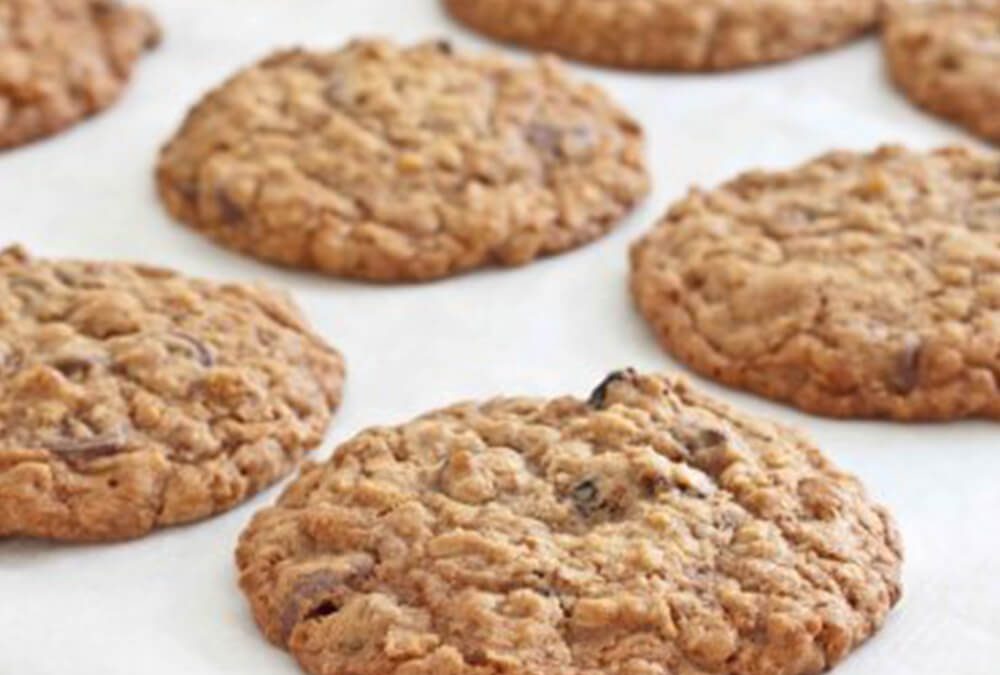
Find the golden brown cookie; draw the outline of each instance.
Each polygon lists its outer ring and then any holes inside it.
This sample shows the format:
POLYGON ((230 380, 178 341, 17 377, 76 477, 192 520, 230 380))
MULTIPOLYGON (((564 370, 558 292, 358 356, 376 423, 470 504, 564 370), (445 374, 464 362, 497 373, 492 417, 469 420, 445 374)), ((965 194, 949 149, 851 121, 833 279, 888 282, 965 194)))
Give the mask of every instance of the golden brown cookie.
POLYGON ((144 10, 128 7, 114 0, 1 0, 0 5, 0 149, 20 145, 55 133, 111 105, 126 86, 135 63, 143 52, 159 41, 159 29, 151 16, 144 10))
POLYGON ((237 553, 241 585, 267 638, 291 651, 307 672, 323 675, 645 674, 738 675, 818 673, 835 664, 876 631, 900 596, 901 545, 890 515, 869 499, 857 479, 836 469, 798 431, 746 416, 691 389, 682 379, 622 371, 607 378, 587 400, 510 398, 452 406, 396 427, 369 429, 343 445, 326 465, 308 465, 275 506, 259 513, 242 535, 237 553))
POLYGON ((723 382, 793 404, 805 410, 830 416, 938 420, 975 416, 1000 418, 1000 157, 952 147, 925 154, 888 146, 870 154, 834 152, 787 172, 750 172, 712 191, 694 190, 632 249, 632 291, 639 308, 666 349, 699 372, 723 382))
POLYGON ((232 507, 291 471, 305 451, 319 443, 339 398, 344 370, 340 356, 311 332, 289 299, 267 288, 193 280, 163 269, 118 263, 54 261, 29 258, 22 249, 0 251, 0 536, 27 536, 74 540, 112 540, 140 536, 154 528, 201 519, 232 507))
POLYGON ((355 41, 341 50, 325 52, 290 51, 278 53, 245 70, 203 99, 163 150, 156 172, 161 198, 175 216, 228 247, 289 266, 314 269, 334 275, 381 281, 429 280, 492 264, 518 265, 592 241, 617 224, 648 189, 640 128, 596 87, 575 83, 550 58, 522 66, 494 56, 457 56, 446 43, 426 43, 408 49, 377 41, 355 41))
POLYGON ((457 20, 489 36, 536 50, 550 51, 584 61, 620 68, 695 71, 723 70, 785 60, 842 44, 875 27, 880 0, 661 0, 444 0, 444 5, 457 20))
POLYGON ((993 143, 1000 143, 1000 0, 935 0, 920 2, 913 0, 895 0, 885 23, 883 38, 884 51, 891 76, 900 89, 918 105, 942 117, 955 122, 993 143))

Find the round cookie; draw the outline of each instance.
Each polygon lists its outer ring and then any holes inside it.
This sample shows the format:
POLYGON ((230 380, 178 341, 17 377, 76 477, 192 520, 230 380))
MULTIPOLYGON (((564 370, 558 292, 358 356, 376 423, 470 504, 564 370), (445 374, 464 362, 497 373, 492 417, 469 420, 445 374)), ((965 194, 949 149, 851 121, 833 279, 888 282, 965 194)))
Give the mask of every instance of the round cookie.
POLYGON ((585 674, 691 673, 737 675, 818 673, 838 662, 876 630, 900 596, 901 544, 889 514, 869 500, 857 479, 836 469, 799 432, 741 414, 692 390, 682 379, 621 372, 609 376, 587 400, 511 398, 456 405, 393 428, 372 428, 344 444, 326 465, 308 465, 275 505, 256 515, 240 539, 237 554, 241 585, 267 638, 291 651, 308 672, 392 675, 585 674))
POLYGON ((0 537, 27 536, 83 541, 114 540, 140 536, 154 528, 196 520, 227 510, 291 471, 305 451, 318 444, 339 401, 343 374, 342 358, 312 333, 288 298, 262 287, 192 280, 163 269, 118 263, 33 260, 19 247, 0 251, 0 537))
POLYGON ((909 1, 894 3, 888 14, 883 33, 883 47, 891 76, 899 88, 915 103, 933 113, 957 123, 993 143, 1000 143, 1000 0, 962 0, 947 2, 917 2, 909 1))
POLYGON ((127 84, 134 64, 145 49, 151 48, 159 41, 159 29, 147 11, 127 7, 114 0, 4 0, 0 5, 0 149, 20 145, 55 133, 111 105, 127 84))
POLYGON ((266 260, 341 276, 384 282, 428 280, 491 264, 518 265, 577 246, 601 236, 616 224, 648 190, 640 128, 595 87, 573 83, 551 58, 521 66, 495 56, 460 56, 441 41, 403 49, 382 41, 355 41, 341 50, 325 52, 290 51, 278 53, 236 75, 200 102, 162 152, 156 172, 160 195, 172 214, 225 245, 266 260))
POLYGON ((871 154, 833 152, 788 172, 750 172, 710 192, 695 190, 672 208, 657 227, 632 247, 632 291, 638 306, 666 349, 699 372, 726 383, 793 404, 807 411, 831 416, 939 420, 976 416, 1000 419, 1000 157, 951 147, 924 154, 887 146, 871 154))
POLYGON ((755 0, 751 3, 723 0, 587 0, 444 0, 444 5, 457 20, 493 38, 597 64, 620 68, 692 71, 724 70, 786 60, 844 43, 875 27, 881 0, 755 0))

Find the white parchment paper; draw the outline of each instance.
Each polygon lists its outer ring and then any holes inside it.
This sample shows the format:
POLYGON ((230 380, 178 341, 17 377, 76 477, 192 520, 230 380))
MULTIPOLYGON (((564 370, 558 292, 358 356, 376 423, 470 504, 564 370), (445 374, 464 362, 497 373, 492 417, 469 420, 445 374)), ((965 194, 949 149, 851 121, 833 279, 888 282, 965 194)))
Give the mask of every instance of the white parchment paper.
MULTIPOLYGON (((380 34, 407 41, 446 35, 467 49, 490 45, 449 22, 434 0, 143 0, 160 16, 165 42, 142 62, 124 99, 114 109, 52 140, 0 155, 0 242, 21 241, 39 255, 134 259, 217 278, 270 281, 290 288, 320 332, 344 351, 350 367, 345 403, 319 456, 366 425, 397 422, 456 399, 504 394, 586 394, 606 372, 628 364, 651 370, 677 367, 658 348, 630 304, 626 288, 627 245, 692 183, 712 185, 745 168, 789 166, 833 147, 867 148, 892 140, 923 148, 967 137, 909 107, 887 84, 874 37, 835 52, 775 67, 711 76, 635 75, 577 67, 578 74, 602 83, 645 124, 656 189, 647 203, 614 234, 577 252, 511 271, 484 272, 425 286, 373 287, 280 270, 228 253, 170 221, 156 201, 151 178, 155 153, 200 94, 239 67, 282 45, 336 46, 354 35, 380 34)), ((234 673, 295 674, 294 662, 259 636, 236 585, 232 553, 236 536, 254 511, 277 497, 274 489, 222 517, 124 544, 86 547, 0 540, 0 675, 214 675, 234 673)), ((748 409, 805 427, 838 464, 859 474, 898 517, 907 547, 904 599, 880 634, 837 669, 840 675, 1000 674, 1000 425, 980 421, 934 426, 822 420, 701 381, 704 387, 748 409)))

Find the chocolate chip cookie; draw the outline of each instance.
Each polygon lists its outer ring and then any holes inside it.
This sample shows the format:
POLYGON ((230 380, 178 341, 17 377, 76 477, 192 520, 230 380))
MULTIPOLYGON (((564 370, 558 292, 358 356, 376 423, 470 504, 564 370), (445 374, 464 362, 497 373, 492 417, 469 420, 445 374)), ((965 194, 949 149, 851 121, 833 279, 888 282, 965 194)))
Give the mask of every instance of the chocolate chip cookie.
POLYGON ((672 208, 656 228, 632 248, 632 291, 638 306, 667 350, 702 374, 821 414, 842 417, 876 417, 903 420, 944 420, 974 416, 1000 419, 1000 156, 951 147, 925 153, 887 146, 870 154, 835 151, 788 172, 750 172, 712 191, 695 190, 672 208))
POLYGON ((890 74, 900 89, 918 105, 942 117, 953 121, 994 143, 1000 143, 1000 0, 961 0, 921 2, 896 0, 890 7, 884 29, 883 46, 890 74))
POLYGON ((126 86, 135 63, 143 52, 157 43, 159 36, 158 26, 146 11, 122 5, 114 0, 3 0, 0 4, 0 149, 20 145, 55 133, 111 105, 126 86))
POLYGON ((74 540, 113 540, 139 536, 157 527, 198 520, 232 507, 289 472, 306 450, 318 444, 340 397, 343 369, 341 357, 311 332, 289 299, 267 288, 193 280, 163 269, 118 263, 53 261, 30 258, 21 248, 0 251, 0 536, 27 536, 74 540))
POLYGON ((748 3, 725 0, 591 0, 444 0, 444 5, 457 20, 489 36, 535 49, 555 52, 576 59, 620 68, 695 71, 722 70, 784 60, 845 43, 875 26, 880 0, 756 0, 748 3))
POLYGON ((459 56, 443 41, 402 48, 386 42, 358 40, 337 51, 313 52, 298 50, 278 53, 236 75, 196 106, 161 154, 156 174, 161 197, 173 215, 227 246, 273 262, 359 279, 387 282, 428 280, 487 265, 518 265, 592 241, 613 227, 648 190, 640 128, 596 87, 572 82, 551 58, 521 66, 495 56, 459 56))
POLYGON ((623 372, 607 378, 587 400, 512 398, 456 405, 396 427, 369 429, 343 445, 326 465, 308 465, 275 506, 258 513, 241 537, 237 553, 241 584, 268 639, 290 650, 308 672, 385 675, 588 674, 688 673, 737 675, 817 673, 837 663, 877 630, 900 595, 901 545, 890 515, 870 501, 857 479, 834 468, 807 439, 794 430, 749 417, 693 391, 682 379, 623 372))

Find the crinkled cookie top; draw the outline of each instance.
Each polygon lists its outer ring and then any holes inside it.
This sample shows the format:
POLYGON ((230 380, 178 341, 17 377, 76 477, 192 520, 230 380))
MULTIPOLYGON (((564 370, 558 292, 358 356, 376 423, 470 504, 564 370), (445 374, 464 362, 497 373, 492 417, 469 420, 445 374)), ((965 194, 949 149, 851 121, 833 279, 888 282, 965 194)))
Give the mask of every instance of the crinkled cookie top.
POLYGON ((890 4, 883 32, 883 42, 890 73, 898 85, 914 102, 932 112, 960 124, 989 141, 1000 144, 1000 0, 935 0, 924 2, 898 0, 890 4))
POLYGON ((139 535, 153 527, 200 518, 232 506, 292 469, 304 452, 319 442, 340 396, 343 368, 340 356, 310 331, 289 299, 266 288, 189 279, 163 269, 107 262, 52 261, 32 258, 17 248, 0 252, 0 535, 28 535, 69 539, 113 539, 139 535))
POLYGON ((632 289, 638 305, 666 348, 675 356, 710 377, 826 415, 910 419, 948 419, 972 416, 1000 417, 1000 156, 953 148, 923 153, 888 147, 869 154, 836 151, 787 172, 752 171, 712 191, 695 190, 677 204, 632 250, 632 289))
POLYGON ((846 42, 875 27, 879 16, 880 0, 621 0, 442 0, 455 18, 483 33, 504 40, 582 60, 621 68, 696 71, 724 70, 789 59, 846 42))
POLYGON ((161 153, 157 174, 161 196, 172 214, 226 245, 271 261, 344 276, 383 281, 425 280, 491 264, 516 265, 588 242, 612 228, 648 190, 640 128, 596 87, 572 82, 550 58, 520 66, 496 56, 459 56, 443 41, 404 48, 380 41, 356 41, 337 51, 290 51, 278 53, 239 73, 200 102, 161 153))
POLYGON ((3 0, 0 4, 0 148, 15 146, 52 134, 111 105, 128 82, 133 66, 143 52, 159 41, 159 28, 146 10, 129 7, 113 0, 3 0))
POLYGON ((833 468, 809 442, 793 430, 748 417, 693 391, 683 380, 624 372, 613 374, 587 400, 510 398, 456 405, 399 426, 367 430, 343 445, 326 465, 310 465, 274 506, 258 514, 242 536, 237 554, 242 586, 267 637, 290 650, 308 672, 412 675, 713 673, 731 675, 816 673, 834 664, 875 631, 899 596, 900 543, 889 515, 870 501, 856 479, 833 468))

